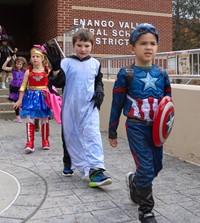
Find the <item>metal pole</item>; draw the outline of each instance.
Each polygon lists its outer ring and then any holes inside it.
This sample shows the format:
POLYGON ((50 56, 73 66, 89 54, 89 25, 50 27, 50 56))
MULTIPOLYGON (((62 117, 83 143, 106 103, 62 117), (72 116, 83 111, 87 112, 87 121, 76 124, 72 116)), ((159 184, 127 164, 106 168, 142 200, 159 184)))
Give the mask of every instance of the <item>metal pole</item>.
POLYGON ((65 58, 65 55, 57 41, 55 37, 54 40, 57 46, 61 53, 64 58, 65 58))
POLYGON ((107 71, 107 79, 110 79, 111 67, 111 60, 110 59, 106 62, 108 62, 107 71))

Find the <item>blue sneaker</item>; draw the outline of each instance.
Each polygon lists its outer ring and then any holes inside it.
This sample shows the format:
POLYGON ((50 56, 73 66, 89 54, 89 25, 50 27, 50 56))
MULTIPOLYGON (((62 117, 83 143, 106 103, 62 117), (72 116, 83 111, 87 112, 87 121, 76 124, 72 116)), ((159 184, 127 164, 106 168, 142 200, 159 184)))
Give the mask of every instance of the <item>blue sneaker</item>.
POLYGON ((90 177, 89 175, 90 180, 89 187, 93 188, 96 187, 108 185, 112 183, 112 181, 110 177, 106 176, 103 172, 105 170, 99 169, 97 170, 90 170, 90 177))
POLYGON ((64 165, 64 168, 62 174, 67 177, 71 177, 74 173, 69 166, 64 165))

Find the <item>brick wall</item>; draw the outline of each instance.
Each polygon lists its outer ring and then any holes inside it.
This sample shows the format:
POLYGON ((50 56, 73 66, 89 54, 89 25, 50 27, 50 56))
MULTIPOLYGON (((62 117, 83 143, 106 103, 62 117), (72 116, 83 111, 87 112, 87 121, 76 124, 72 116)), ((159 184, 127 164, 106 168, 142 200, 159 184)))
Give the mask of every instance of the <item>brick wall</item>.
MULTIPOLYGON (((128 39, 128 36, 112 36, 113 29, 124 31, 131 32, 133 27, 131 25, 124 27, 125 26, 120 27, 118 23, 123 24, 123 22, 127 22, 129 24, 133 23, 133 26, 137 23, 147 22, 152 24, 156 26, 160 35, 160 43, 159 50, 160 52, 172 50, 172 17, 169 17, 169 15, 165 16, 165 14, 171 14, 172 10, 171 5, 172 4, 170 0, 157 1, 151 0, 131 0, 127 5, 127 1, 121 0, 116 1, 112 0, 109 1, 105 0, 98 1, 84 0, 85 1, 74 0, 72 5, 77 7, 75 8, 90 7, 94 7, 93 11, 81 10, 73 10, 73 18, 83 19, 98 20, 112 21, 115 25, 110 28, 99 28, 102 32, 105 30, 106 35, 101 34, 95 37, 101 40, 96 44, 94 49, 94 53, 101 54, 130 54, 131 50, 130 46, 124 43, 123 44, 123 39, 128 39), (131 14, 135 11, 142 11, 149 12, 149 15, 137 14, 131 14), (111 12, 110 13, 111 9, 120 9, 119 13, 111 12), (97 8, 105 8, 104 13, 103 11, 99 12, 97 8), (161 16, 156 16, 156 13, 163 13, 159 15, 161 16), (125 10, 123 14, 121 10, 125 10)), ((97 31, 98 27, 93 28, 97 31)), ((91 26, 87 26, 85 27, 91 28, 91 26)))
POLYGON ((90 28, 95 34, 96 42, 93 52, 95 54, 105 54, 109 55, 122 54, 130 54, 131 52, 130 47, 127 41, 129 37, 128 35, 131 31, 133 27, 136 23, 140 23, 145 22, 151 23, 156 26, 160 35, 160 43, 159 50, 160 52, 172 50, 172 17, 170 17, 172 10, 172 0, 160 0, 156 1, 156 5, 154 0, 129 0, 127 5, 127 1, 121 0, 103 0, 99 1, 87 0, 74 0, 70 1, 58 0, 60 20, 59 25, 59 29, 58 33, 60 35, 68 28, 76 24, 80 23, 81 18, 86 20, 86 28, 90 28), (111 22, 110 27, 103 27, 103 25, 98 26, 94 27, 94 20, 102 22, 111 22), (136 14, 132 13, 135 11, 142 11, 147 12, 146 14, 142 13, 136 14), (66 9, 69 10, 70 16, 66 17, 66 9), (104 10, 98 12, 99 8, 104 10), (116 8, 116 12, 112 11, 116 8), (117 10, 121 11, 118 14, 117 10), (123 37, 123 32, 125 33, 123 37), (72 7, 72 10, 69 9, 72 7), (124 24, 125 26, 121 25, 124 24))
POLYGON ((20 6, 11 6, 1 5, 0 8, 1 9, 0 24, 4 26, 8 35, 13 36, 15 40, 16 45, 11 47, 16 47, 22 52, 27 50, 30 46, 32 41, 30 33, 32 33, 31 27, 32 27, 30 15, 31 10, 30 7, 20 6))
POLYGON ((172 1, 170 0, 157 0, 156 2, 152 0, 107 0, 94 1, 92 0, 72 0, 74 6, 85 6, 89 7, 106 8, 121 9, 130 10, 143 11, 156 12, 171 13, 171 7, 172 1))
POLYGON ((58 4, 57 0, 34 0, 33 3, 32 7, 33 33, 34 34, 33 39, 34 43, 38 43, 40 44, 45 42, 48 40, 57 36, 59 28, 58 23, 58 4))
POLYGON ((73 19, 72 14, 72 4, 73 0, 58 0, 58 27, 59 27, 58 31, 58 35, 61 36, 62 36, 65 31, 67 30, 67 28, 71 27, 73 19))
POLYGON ((96 41, 93 51, 94 54, 101 55, 112 55, 131 54, 130 47, 128 43, 129 34, 135 25, 137 23, 146 22, 151 23, 157 27, 160 37, 160 41, 159 52, 172 51, 172 19, 171 15, 172 9, 172 0, 166 0, 153 0, 99 0, 101 1, 88 0, 33 0, 32 4, 27 6, 9 6, 11 5, 0 6, 2 10, 0 23, 6 26, 9 34, 16 37, 16 43, 20 51, 29 51, 33 43, 41 44, 52 38, 56 37, 60 40, 65 31, 72 26, 80 22, 80 19, 85 19, 87 24, 86 27, 92 29, 95 35, 96 41), (94 21, 101 23, 98 25, 94 26, 94 21))

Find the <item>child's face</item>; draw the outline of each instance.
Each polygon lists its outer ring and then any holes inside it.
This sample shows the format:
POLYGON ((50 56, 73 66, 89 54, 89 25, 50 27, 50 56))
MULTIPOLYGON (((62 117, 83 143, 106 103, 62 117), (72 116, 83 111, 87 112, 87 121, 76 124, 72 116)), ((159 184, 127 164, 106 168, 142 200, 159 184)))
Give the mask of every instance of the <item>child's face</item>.
POLYGON ((133 52, 136 56, 136 61, 135 65, 140 66, 151 66, 152 64, 152 60, 155 58, 158 47, 157 40, 155 36, 151 33, 144 33, 146 34, 142 34, 135 43, 135 44, 132 48, 133 52))
POLYGON ((92 45, 90 41, 83 41, 77 40, 74 45, 75 50, 77 57, 80 57, 78 58, 82 59, 88 56, 90 53, 92 49, 92 45))
POLYGON ((31 61, 34 67, 35 66, 41 66, 43 61, 44 60, 42 56, 38 54, 32 53, 31 56, 31 61))
POLYGON ((16 62, 15 66, 17 70, 21 70, 23 66, 23 63, 20 61, 16 61, 16 62))
POLYGON ((3 40, 2 43, 4 45, 8 45, 8 41, 7 40, 3 40))

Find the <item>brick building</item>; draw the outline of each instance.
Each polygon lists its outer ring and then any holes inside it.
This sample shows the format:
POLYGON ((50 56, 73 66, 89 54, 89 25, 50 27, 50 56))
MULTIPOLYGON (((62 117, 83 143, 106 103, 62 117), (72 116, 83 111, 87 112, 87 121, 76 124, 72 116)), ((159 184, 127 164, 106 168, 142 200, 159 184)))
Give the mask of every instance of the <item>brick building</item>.
POLYGON ((68 29, 73 26, 79 25, 83 21, 86 28, 89 28, 95 34, 95 46, 93 52, 93 54, 97 56, 110 55, 126 55, 131 53, 128 41, 130 33, 133 28, 137 23, 146 22, 150 23, 156 26, 160 35, 160 43, 159 52, 172 51, 172 0, 166 0, 153 0, 102 0, 100 1, 88 0, 8 0, 0 0, 0 10, 1 8, 0 24, 5 26, 8 34, 15 36, 16 44, 22 54, 28 52, 34 42, 41 44, 52 38, 56 37, 62 47, 63 34, 68 29))

